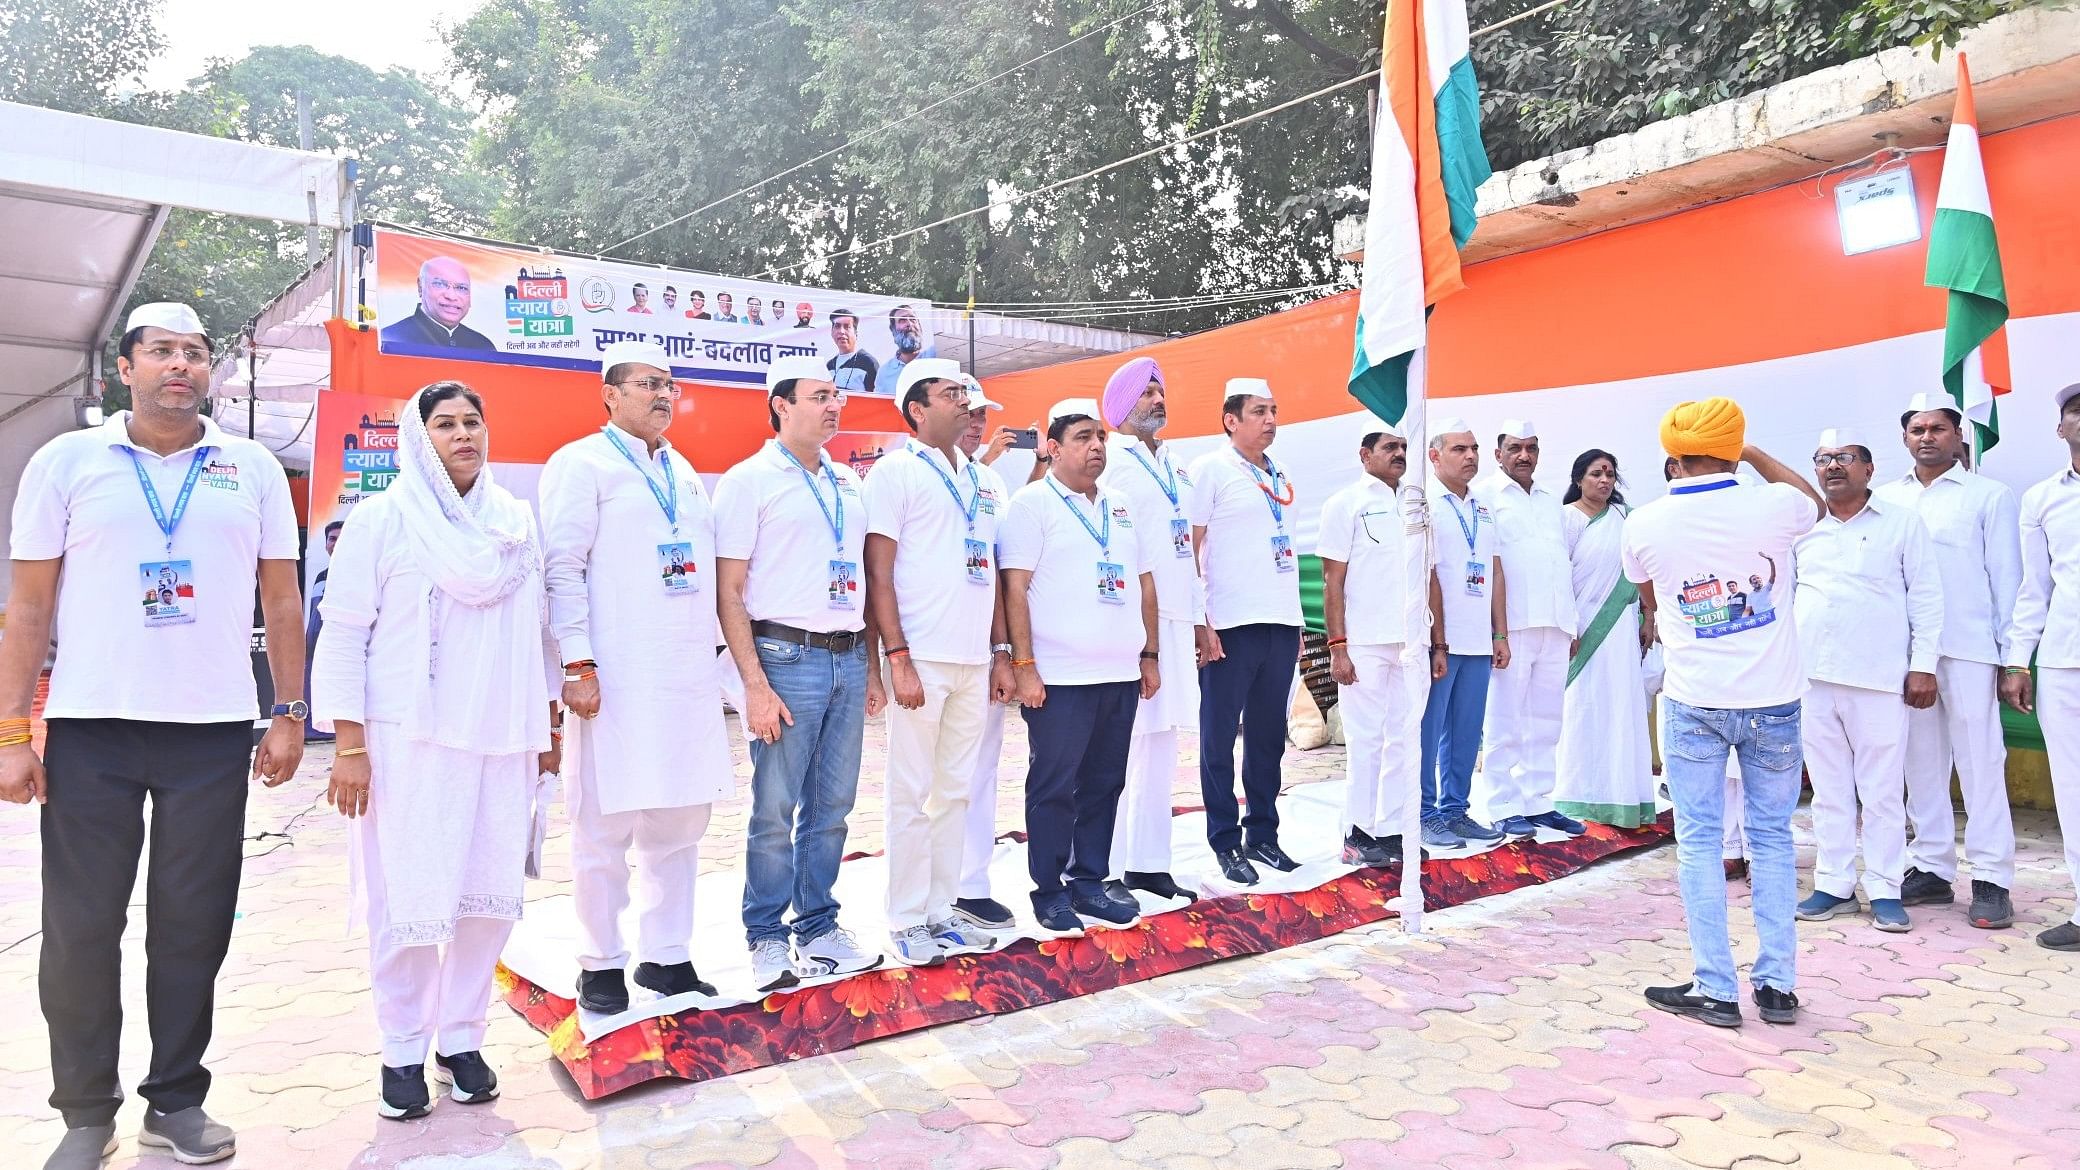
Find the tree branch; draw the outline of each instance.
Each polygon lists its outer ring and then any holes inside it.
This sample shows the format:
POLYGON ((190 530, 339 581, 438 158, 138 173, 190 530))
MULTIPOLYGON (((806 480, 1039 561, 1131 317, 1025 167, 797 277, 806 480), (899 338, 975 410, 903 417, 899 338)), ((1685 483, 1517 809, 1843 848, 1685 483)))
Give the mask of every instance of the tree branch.
POLYGON ((1364 71, 1364 62, 1358 57, 1343 51, 1312 33, 1302 25, 1282 0, 1256 0, 1254 11, 1259 14, 1281 35, 1292 41, 1317 61, 1342 76, 1352 76, 1364 71))

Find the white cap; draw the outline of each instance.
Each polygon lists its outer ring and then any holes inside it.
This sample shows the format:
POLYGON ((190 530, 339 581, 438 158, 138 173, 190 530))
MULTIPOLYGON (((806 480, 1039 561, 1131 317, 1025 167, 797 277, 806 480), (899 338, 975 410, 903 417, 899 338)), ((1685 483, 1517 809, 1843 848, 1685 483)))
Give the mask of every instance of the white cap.
POLYGON ((2080 383, 2075 383, 2055 391, 2053 395, 2054 410, 2061 413, 2067 403, 2080 395, 2080 383))
POLYGON ((1275 400, 1271 385, 1263 378, 1232 378, 1226 381, 1225 390, 1226 396, 1249 395, 1264 398, 1268 400, 1275 400))
POLYGON ((1537 431, 1532 421, 1521 419, 1504 419, 1501 425, 1500 436, 1507 438, 1514 438, 1522 440, 1533 439, 1537 437, 1537 431))
POLYGON ((1464 419, 1456 416, 1447 416, 1436 421, 1429 429, 1432 439, 1445 435, 1460 433, 1472 433, 1473 429, 1470 423, 1464 419))
POLYGON ((615 366, 626 364, 639 364, 654 367, 669 375, 672 369, 670 360, 662 346, 653 342, 626 340, 611 344, 601 353, 601 371, 603 379, 615 366))
POLYGON ((1862 447, 1869 451, 1873 448, 1857 428, 1843 428, 1829 428, 1820 432, 1816 449, 1838 449, 1850 447, 1862 447))
POLYGON ((950 359, 936 358, 920 358, 907 363, 902 369, 894 395, 899 404, 918 383, 931 380, 947 380, 962 383, 964 375, 957 362, 950 359))
POLYGON ((190 334, 208 337, 207 332, 197 313, 188 304, 176 302, 156 302, 140 305, 129 314, 125 327, 125 333, 148 326, 161 328, 177 334, 190 334))
POLYGON ((971 413, 976 410, 1002 410, 1003 406, 988 397, 982 385, 973 375, 964 372, 960 379, 969 392, 969 406, 971 413))
POLYGON ((1956 401, 1947 393, 1922 392, 1916 394, 1909 399, 1904 408, 1902 423, 1915 414, 1932 411, 1945 410, 1962 417, 1962 412, 1958 407, 1956 401))
POLYGON ((1377 429, 1378 433, 1406 440, 1407 434, 1404 428, 1397 424, 1384 422, 1380 422, 1377 429))
POLYGON ((823 362, 813 357, 803 356, 783 356, 773 362, 766 372, 765 387, 770 395, 783 382, 798 380, 832 381, 832 372, 823 362))
POLYGON ((1102 423, 1102 418, 1097 401, 1093 398, 1081 397, 1061 400, 1049 408, 1047 415, 1047 425, 1051 428, 1055 421, 1061 418, 1081 415, 1089 417, 1102 423))

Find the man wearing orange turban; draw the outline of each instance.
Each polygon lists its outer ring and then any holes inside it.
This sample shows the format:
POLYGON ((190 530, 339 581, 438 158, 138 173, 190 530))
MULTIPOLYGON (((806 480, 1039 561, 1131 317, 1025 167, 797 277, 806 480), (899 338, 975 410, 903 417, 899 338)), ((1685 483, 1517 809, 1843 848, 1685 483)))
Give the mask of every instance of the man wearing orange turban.
MULTIPOLYGON (((1666 669, 1663 714, 1665 770, 1676 813, 1679 875, 1695 968, 1692 982, 1645 991, 1652 1006, 1721 1027, 1738 1027, 1743 1015, 1728 934, 1721 853, 1728 753, 1739 756, 1758 953, 1752 971, 1753 999, 1765 1023, 1795 1021, 1796 873, 1790 824, 1802 787, 1801 703, 1807 685, 1790 606, 1755 605, 1736 583, 1790 574, 1792 543, 1813 527, 1823 508, 1816 490, 1789 467, 1745 443, 1745 416, 1731 399, 1714 398, 1677 405, 1661 421, 1660 441, 1683 465, 1667 497, 1639 507, 1627 522, 1622 555, 1626 575, 1640 587, 1643 610, 1656 613, 1666 669), (1741 483, 1732 475, 1739 461, 1748 462, 1766 483, 1741 483)), ((1786 596, 1792 582, 1782 579, 1774 595, 1786 596)))

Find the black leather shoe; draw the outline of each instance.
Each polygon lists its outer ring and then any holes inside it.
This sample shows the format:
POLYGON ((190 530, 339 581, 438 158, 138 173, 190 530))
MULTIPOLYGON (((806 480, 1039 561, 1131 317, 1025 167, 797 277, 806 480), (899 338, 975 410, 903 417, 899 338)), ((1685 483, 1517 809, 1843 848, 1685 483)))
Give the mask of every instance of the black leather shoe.
POLYGON ((1772 1024, 1790 1024, 1795 1022, 1800 1004, 1795 994, 1766 986, 1754 989, 1753 999, 1764 1022, 1772 1024))
POLYGON ((1102 891, 1113 900, 1138 905, 1126 882, 1120 879, 1106 879, 1102 884, 1102 891))
POLYGON ((580 971, 577 989, 577 1004, 584 1010, 607 1015, 616 1015, 628 1010, 629 998, 623 972, 619 969, 599 971, 580 971))
POLYGON ((1691 1017, 1714 1026, 1731 1028, 1741 1026, 1743 1016, 1738 1002, 1719 1000, 1693 993, 1694 984, 1687 983, 1679 986, 1647 988, 1645 994, 1647 1001, 1658 1009, 1675 1014, 1691 1017))
POLYGON ((1955 891, 1952 883, 1935 874, 1915 868, 1909 868, 1901 884, 1900 899, 1903 906, 1953 904, 1955 900, 1955 891))
POLYGON ((1163 872, 1126 871, 1123 886, 1167 899, 1183 899, 1189 901, 1196 901, 1196 895, 1177 884, 1170 873, 1163 872))
POLYGON ((634 981, 639 985, 664 997, 688 993, 697 993, 707 996, 715 996, 718 992, 713 985, 700 979, 693 965, 689 962, 664 965, 652 963, 639 963, 634 973, 634 981))
POLYGON ((449 1056, 435 1054, 435 1078, 450 1083, 450 1098, 460 1104, 476 1104, 491 1101, 499 1095, 498 1081, 494 1072, 483 1059, 479 1051, 471 1051, 449 1056))
POLYGON ((1240 848, 1217 852, 1216 857, 1225 878, 1230 882, 1241 885, 1256 885, 1259 877, 1255 869, 1245 857, 1243 852, 1240 848))
POLYGON ((1397 834, 1389 836, 1373 838, 1383 853, 1386 859, 1381 864, 1386 866, 1397 865, 1403 861, 1404 855, 1401 835, 1397 834))
POLYGON ((424 1077, 423 1064, 397 1067, 387 1066, 382 1067, 380 1097, 377 1108, 380 1117, 393 1120, 410 1120, 426 1116, 431 1111, 431 1100, 424 1077))
POLYGON ((1264 864, 1280 872, 1291 872, 1299 868, 1299 864, 1284 853, 1276 843, 1264 843, 1247 846, 1243 851, 1245 857, 1252 861, 1264 864))

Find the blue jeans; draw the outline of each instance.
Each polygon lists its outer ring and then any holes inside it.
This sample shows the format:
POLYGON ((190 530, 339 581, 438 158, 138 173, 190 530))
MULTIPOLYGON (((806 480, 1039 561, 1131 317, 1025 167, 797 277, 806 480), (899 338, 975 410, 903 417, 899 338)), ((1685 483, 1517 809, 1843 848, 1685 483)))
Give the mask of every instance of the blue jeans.
POLYGON ((1752 984, 1790 992, 1796 983, 1796 869, 1790 821, 1800 796, 1803 761, 1800 703, 1753 709, 1713 709, 1692 707, 1664 696, 1663 751, 1665 770, 1675 808, 1680 886, 1694 959, 1696 992, 1719 1000, 1738 1000, 1738 980, 1728 936, 1725 881, 1721 859, 1727 751, 1736 751, 1740 765, 1753 913, 1760 949, 1752 970, 1752 984))
POLYGON ((1432 682, 1421 724, 1421 777, 1424 825, 1443 825, 1468 812, 1472 773, 1480 747, 1492 666, 1492 656, 1448 654, 1445 677, 1432 682))
POLYGON ((788 937, 790 929, 781 918, 793 906, 792 937, 805 943, 836 927, 839 907, 833 895, 858 784, 865 717, 865 645, 843 654, 762 637, 754 641, 765 676, 793 718, 792 726, 783 720, 775 743, 751 742, 753 804, 747 832, 745 881, 742 914, 749 944, 788 937))

